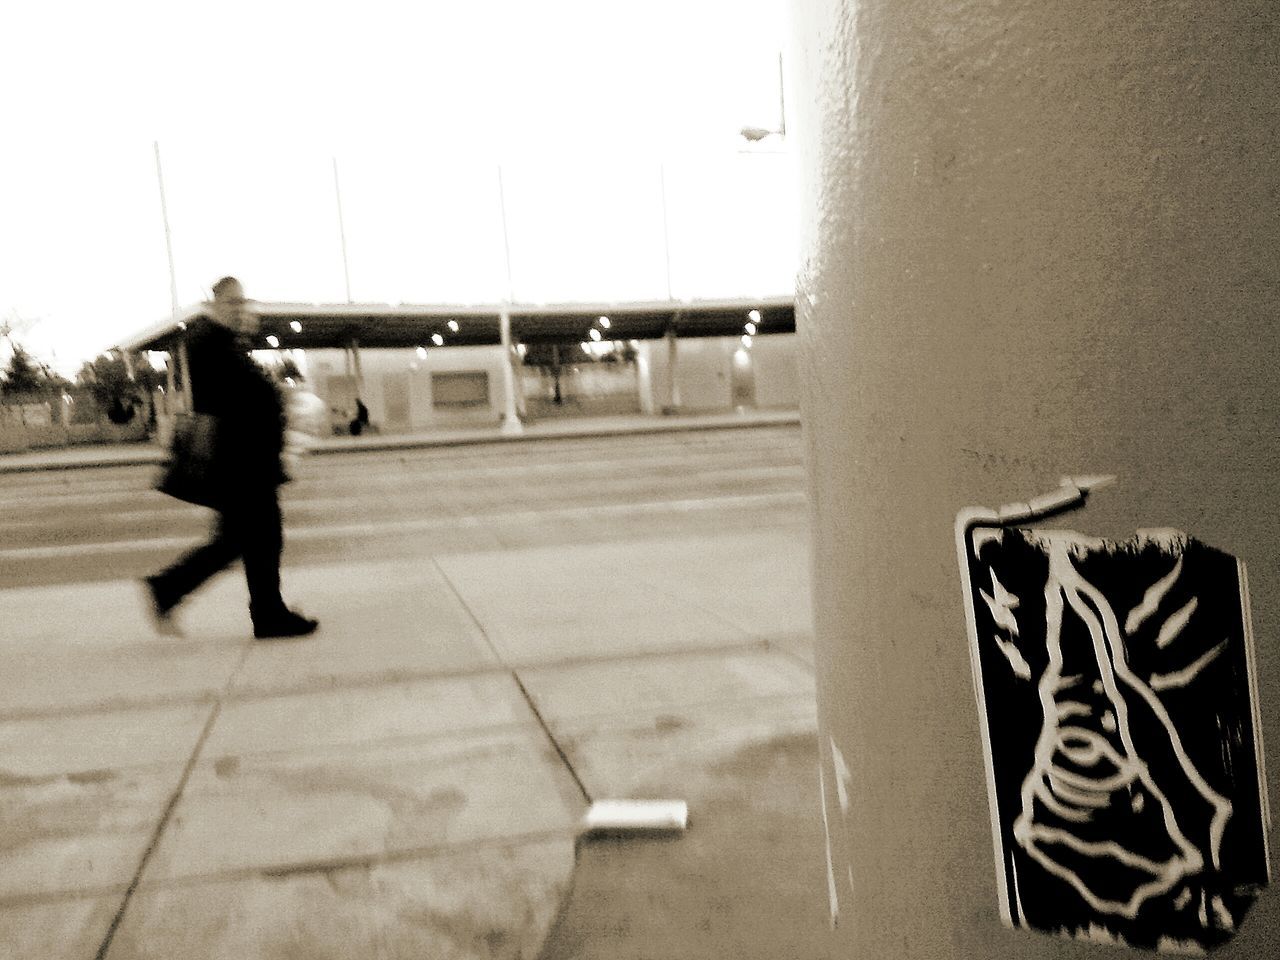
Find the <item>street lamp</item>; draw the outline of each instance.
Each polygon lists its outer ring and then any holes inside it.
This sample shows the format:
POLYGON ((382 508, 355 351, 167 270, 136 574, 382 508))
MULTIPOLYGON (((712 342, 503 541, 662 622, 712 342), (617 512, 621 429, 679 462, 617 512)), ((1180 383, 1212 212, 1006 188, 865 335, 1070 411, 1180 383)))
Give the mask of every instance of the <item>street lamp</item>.
POLYGON ((778 93, 779 97, 778 114, 778 125, 776 129, 772 129, 755 126, 746 126, 740 129, 739 133, 747 142, 756 143, 776 134, 781 140, 786 138, 785 113, 785 87, 782 54, 778 54, 778 78, 779 82, 778 93))

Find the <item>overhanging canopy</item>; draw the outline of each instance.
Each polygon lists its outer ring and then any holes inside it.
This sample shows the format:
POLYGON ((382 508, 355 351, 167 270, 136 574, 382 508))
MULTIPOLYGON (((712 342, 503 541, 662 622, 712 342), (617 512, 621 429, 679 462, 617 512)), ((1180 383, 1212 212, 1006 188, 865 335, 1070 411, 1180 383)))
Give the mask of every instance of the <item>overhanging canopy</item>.
MULTIPOLYGON (((254 307, 261 317, 262 349, 272 348, 265 338, 275 337, 281 349, 341 348, 356 343, 361 347, 408 348, 434 345, 433 336, 438 336, 445 346, 499 344, 502 306, 351 304, 310 304, 255 302, 254 307)), ((748 322, 756 322, 759 334, 795 332, 794 300, 788 296, 756 299, 536 305, 513 305, 505 310, 510 314, 513 341, 528 343, 569 343, 589 340, 589 331, 594 325, 606 340, 652 339, 662 337, 672 328, 679 337, 740 336, 748 322), (600 317, 610 318, 607 329, 598 323, 600 317)), ((126 352, 167 351, 180 339, 187 323, 206 315, 206 303, 185 310, 176 318, 119 343, 116 348, 126 352)))

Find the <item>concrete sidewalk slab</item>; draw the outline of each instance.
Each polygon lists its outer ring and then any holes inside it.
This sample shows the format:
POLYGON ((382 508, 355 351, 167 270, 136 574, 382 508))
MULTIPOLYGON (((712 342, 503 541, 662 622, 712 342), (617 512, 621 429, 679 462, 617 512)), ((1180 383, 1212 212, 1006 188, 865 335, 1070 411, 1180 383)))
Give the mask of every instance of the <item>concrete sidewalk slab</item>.
POLYGON ((690 604, 678 602, 654 587, 613 577, 607 569, 587 574, 558 568, 545 551, 534 550, 519 554, 474 554, 441 559, 442 567, 486 635, 505 662, 518 666, 574 658, 623 655, 637 652, 674 651, 693 646, 714 647, 741 643, 743 632, 690 604), (493 583, 503 584, 503 590, 493 590, 493 583))
POLYGON ((357 745, 409 738, 435 737, 490 728, 532 726, 534 717, 514 681, 507 673, 431 679, 250 699, 226 701, 201 753, 206 759, 225 754, 249 754, 286 752, 295 750, 357 745))
POLYGON ((0 943, 5 945, 11 956, 22 958, 65 958, 69 960, 92 960, 112 923, 120 899, 117 894, 64 900, 13 905, 0 905, 0 943))
POLYGON ((211 711, 208 704, 182 704, 176 705, 51 715, 0 722, 0 766, 9 782, 20 782, 24 778, 85 774, 138 764, 180 763, 190 756, 211 711))
POLYGON ((716 652, 634 658, 521 671, 521 678, 543 718, 551 723, 639 712, 664 711, 680 706, 733 702, 780 696, 812 696, 813 682, 810 672, 788 655, 769 651, 732 650, 716 652))
POLYGON ((207 705, 183 705, 11 720, 0 723, 0 809, 4 809, 4 870, 0 872, 0 898, 42 893, 83 891, 128 886, 212 709, 207 705))
POLYGON ((684 787, 668 785, 671 768, 717 763, 739 750, 781 736, 817 738, 817 720, 811 680, 808 690, 799 693, 704 704, 674 704, 606 716, 581 717, 552 723, 552 729, 581 781, 594 798, 680 799, 690 803, 690 818, 700 820, 708 813, 684 787))
POLYGON ((118 901, 131 881, 182 773, 182 762, 141 767, 111 768, 58 775, 18 782, 8 778, 2 782, 4 809, 4 869, 0 871, 0 900, 26 900, 39 895, 76 894, 112 891, 118 901))
MULTIPOLYGON (((558 546, 531 546, 443 561, 453 584, 466 596, 476 592, 486 571, 511 581, 516 589, 532 593, 542 588, 559 596, 583 596, 590 591, 599 593, 601 609, 608 615, 616 597, 632 590, 652 601, 654 590, 661 594, 660 607, 676 602, 676 609, 696 610, 699 617, 713 616, 721 626, 711 634, 720 640, 727 634, 769 640, 782 636, 811 636, 808 542, 791 529, 748 530, 736 529, 710 537, 698 536, 577 544, 570 551, 558 546)), ((577 608, 560 611, 562 616, 584 616, 577 608)), ((520 602, 504 596, 517 610, 524 609, 520 602)))
POLYGON ((569 836, 582 810, 582 800, 557 758, 532 724, 527 730, 466 732, 436 739, 216 758, 198 763, 174 812, 173 820, 142 879, 146 882, 251 870, 296 871, 335 861, 384 858, 390 854, 559 831, 569 836))
POLYGON ((0 590, 0 622, 13 625, 0 643, 6 645, 16 642, 65 644, 81 649, 87 646, 110 647, 139 642, 154 637, 139 585, 130 581, 111 580, 94 583, 27 587, 0 590))
POLYGON ((732 548, 719 555, 703 538, 658 539, 578 545, 568 550, 561 546, 529 547, 440 558, 441 567, 492 643, 509 662, 525 665, 567 658, 730 646, 749 640, 810 634, 806 546, 796 546, 793 533, 770 531, 736 535, 729 540, 732 548), (708 573, 720 565, 725 571, 708 573))
POLYGON ((107 644, 24 640, 2 644, 4 684, 0 684, 0 719, 54 712, 115 709, 180 701, 212 703, 244 657, 243 644, 230 639, 208 642, 142 636, 136 640, 107 644))
POLYGON ((657 542, 629 545, 624 561, 628 576, 648 582, 681 601, 694 604, 742 630, 751 637, 772 641, 785 637, 811 637, 812 631, 808 541, 789 530, 727 532, 712 539, 692 538, 675 542, 657 542))
POLYGON ((829 927, 824 840, 818 803, 816 737, 805 735, 772 737, 710 761, 702 754, 683 762, 675 756, 642 787, 644 795, 683 795, 691 805, 689 829, 674 838, 588 838, 578 848, 573 889, 537 960, 781 960, 845 960, 829 927))
MULTIPOLYGON (((130 905, 106 960, 168 960, 198 957, 208 960, 350 960, 354 958, 429 958, 433 960, 493 960, 536 955, 564 893, 572 866, 572 844, 566 837, 454 849, 415 860, 366 863, 298 874, 257 874, 140 890, 130 905)), ((65 956, 92 958, 93 950, 65 956)), ((4 914, 0 912, 0 932, 4 931, 4 914)), ((28 956, 54 956, 36 951, 28 956)))
POLYGON ((19 716, 24 713, 135 706, 177 700, 213 700, 245 654, 242 642, 249 632, 247 612, 236 615, 217 592, 197 596, 182 612, 183 638, 157 637, 150 622, 140 585, 126 580, 0 590, 0 622, 13 625, 0 645, 6 683, 0 686, 0 716, 19 716))
MULTIPOLYGON (((433 563, 361 563, 354 560, 340 565, 288 568, 284 572, 284 590, 289 601, 321 621, 321 629, 306 641, 303 657, 292 643, 254 644, 233 686, 235 693, 303 689, 487 669, 499 663, 478 627, 433 563)), ((247 604, 247 593, 242 582, 235 584, 241 606, 247 604)))

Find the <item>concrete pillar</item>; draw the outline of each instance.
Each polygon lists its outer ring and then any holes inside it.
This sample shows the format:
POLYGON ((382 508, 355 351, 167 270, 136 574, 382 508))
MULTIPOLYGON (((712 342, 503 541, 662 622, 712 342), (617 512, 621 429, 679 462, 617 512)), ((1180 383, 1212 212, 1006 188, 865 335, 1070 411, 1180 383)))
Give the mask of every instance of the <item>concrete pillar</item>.
POLYGON ((677 363, 678 359, 678 340, 674 324, 666 329, 665 337, 667 352, 667 395, 662 410, 663 414, 674 414, 678 412, 681 404, 679 388, 677 363))
POLYGON ((652 415, 657 413, 654 395, 652 371, 650 361, 650 340, 636 342, 635 359, 637 378, 637 389, 641 413, 647 415, 652 415))
POLYGON ((166 363, 166 381, 164 411, 170 417, 176 412, 177 398, 176 369, 178 361, 178 353, 177 349, 170 347, 166 363))
POLYGON ((363 398, 364 391, 365 387, 358 340, 353 338, 350 344, 350 348, 351 364, 355 379, 357 396, 363 398))
POLYGON ((185 338, 178 342, 178 356, 181 373, 183 404, 183 410, 187 412, 193 412, 193 389, 190 364, 187 344, 185 338))
POLYGON ((516 398, 516 384, 513 363, 514 352, 512 343, 510 313, 503 309, 500 315, 500 337, 503 354, 502 374, 503 378, 503 416, 501 432, 505 434, 523 434, 523 425, 518 414, 516 398))
POLYGON ((1280 428, 1280 224, 1275 215, 1280 189, 1280 8, 1269 0, 1046 4, 1037 0, 940 4, 925 0, 793 0, 793 142, 800 156, 802 218, 798 301, 805 438, 812 508, 816 655, 831 899, 846 956, 893 960, 1150 956, 1127 945, 1091 946, 1083 915, 1133 941, 1219 943, 1215 957, 1270 957, 1280 939, 1280 896, 1265 889, 1235 931, 1248 895, 1233 899, 1233 883, 1255 884, 1277 865, 1261 839, 1267 792, 1280 794, 1280 428), (1128 541, 1139 528, 1175 528, 1248 564, 1249 616, 1243 615, 1238 578, 1173 579, 1190 620, 1171 615, 1156 585, 1173 563, 1137 562, 1182 541, 1162 533, 1107 554, 1105 544, 1059 535, 1038 541, 992 520, 986 551, 1020 543, 1049 565, 1023 567, 1027 589, 1009 587, 954 532, 962 510, 1013 503, 1009 525, 1128 541), (1052 658, 1055 646, 1097 683, 1080 687, 1082 733, 1073 790, 1060 770, 1072 675, 1052 658), (1095 594, 1063 586, 1069 574, 1096 580, 1108 563, 1121 572, 1095 594), (1016 831, 1000 821, 1023 790, 1027 815, 1016 831), (1125 774, 1121 790, 1098 786, 1109 756, 1125 774), (1143 632, 1145 598, 1164 627, 1155 642, 1143 632), (1042 931, 1062 911, 1073 939, 1042 931), (1201 785, 1232 802, 1223 821, 1201 785), (1207 771, 1198 786, 1178 751, 1207 771), (1114 475, 1110 486, 1092 488, 1085 475, 1114 475), (1036 773, 1043 759, 1059 779, 1036 773))

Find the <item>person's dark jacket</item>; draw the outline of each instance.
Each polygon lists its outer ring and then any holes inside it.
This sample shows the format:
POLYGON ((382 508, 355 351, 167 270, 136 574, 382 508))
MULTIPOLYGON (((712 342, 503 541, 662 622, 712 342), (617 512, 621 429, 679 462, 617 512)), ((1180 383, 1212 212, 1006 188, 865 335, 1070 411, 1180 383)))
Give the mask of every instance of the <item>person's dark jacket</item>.
POLYGON ((187 346, 194 411, 218 417, 215 469, 219 484, 225 485, 227 495, 232 497, 275 488, 288 479, 280 462, 284 443, 285 417, 283 400, 277 387, 251 359, 237 333, 203 318, 192 324, 187 346))

